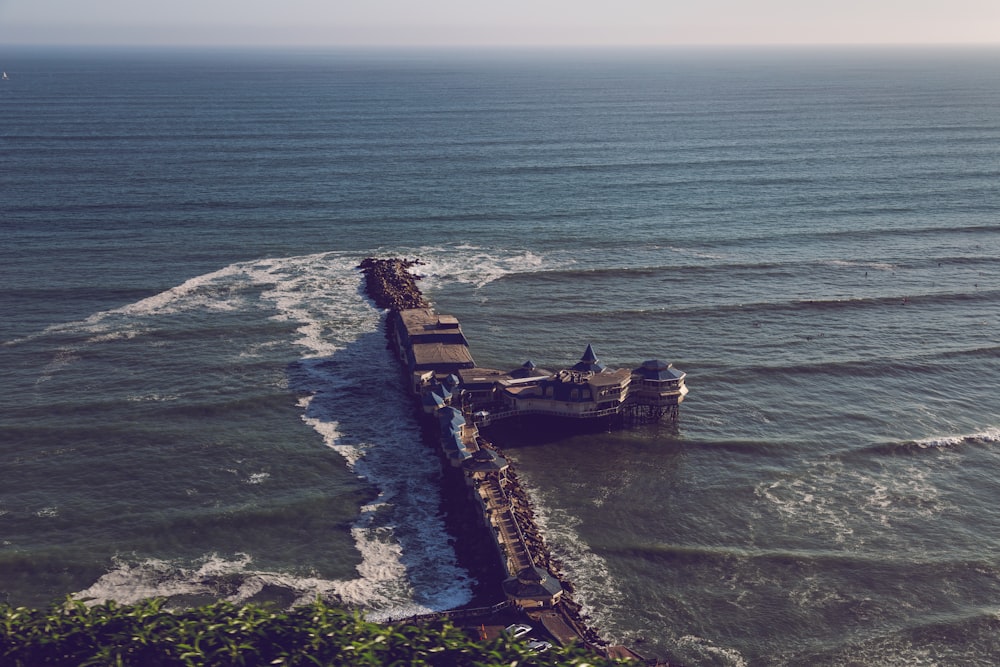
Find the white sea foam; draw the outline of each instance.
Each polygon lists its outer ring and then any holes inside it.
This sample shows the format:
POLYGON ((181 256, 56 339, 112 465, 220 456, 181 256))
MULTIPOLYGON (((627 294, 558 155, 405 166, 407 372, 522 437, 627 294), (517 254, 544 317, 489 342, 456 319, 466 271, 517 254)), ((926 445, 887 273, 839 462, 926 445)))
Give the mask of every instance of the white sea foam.
POLYGON ((853 260, 821 260, 819 263, 824 265, 849 268, 858 268, 867 270, 886 271, 893 271, 897 268, 894 264, 882 262, 869 262, 853 260))
MULTIPOLYGON (((438 461, 423 444, 408 401, 397 380, 398 369, 379 332, 381 315, 360 293, 361 273, 355 269, 360 258, 340 253, 321 253, 240 263, 197 277, 139 302, 50 329, 49 333, 85 333, 89 346, 132 338, 157 328, 157 318, 184 312, 205 313, 250 310, 295 327, 291 342, 303 351, 288 377, 289 389, 298 393, 302 419, 321 436, 325 444, 340 454, 350 469, 380 490, 376 499, 363 506, 351 533, 361 557, 357 578, 334 582, 252 570, 249 557, 229 560, 212 555, 197 567, 154 560, 138 563, 121 561, 82 596, 126 600, 158 595, 212 594, 213 586, 205 568, 227 574, 238 573, 244 582, 235 597, 246 598, 263 583, 282 585, 308 599, 322 594, 388 617, 458 606, 472 597, 469 575, 458 567, 437 507, 438 461)), ((424 292, 449 281, 480 287, 511 273, 537 270, 546 262, 530 250, 512 253, 466 245, 461 248, 420 248, 415 254, 425 263, 414 268, 426 277, 424 292)), ((563 532, 553 530, 553 540, 566 546, 566 563, 587 578, 607 567, 562 520, 563 532)), ((265 483, 267 472, 232 469, 248 484, 265 483)), ((240 356, 256 356, 279 341, 257 341, 240 356)), ((165 400, 153 393, 133 395, 132 400, 165 400)), ((616 598, 612 586, 604 586, 610 599, 616 598)))
POLYGON ((677 649, 682 652, 686 660, 696 660, 699 665, 718 665, 728 667, 744 667, 748 664, 745 658, 735 649, 720 647, 714 644, 710 640, 692 635, 684 635, 677 640, 677 649))
POLYGON ((358 334, 377 330, 380 315, 358 296, 360 273, 355 270, 357 258, 321 253, 303 257, 257 262, 251 274, 262 284, 271 286, 261 294, 261 299, 272 302, 276 311, 272 319, 297 323, 298 338, 292 341, 306 350, 306 357, 326 356, 338 352, 358 334))
POLYGON ((123 340, 131 340, 139 337, 147 333, 150 329, 146 327, 131 327, 97 334, 85 341, 89 344, 94 344, 112 342, 123 340))
POLYGON ((623 637, 614 636, 614 620, 621 616, 620 610, 624 597, 608 566, 607 561, 592 550, 578 532, 580 520, 556 505, 543 490, 533 487, 521 472, 520 481, 532 499, 536 523, 544 536, 554 558, 559 561, 568 580, 574 583, 574 600, 579 603, 583 614, 592 619, 595 627, 600 628, 605 640, 616 642, 623 641, 623 637))
POLYGON ((626 468, 617 471, 610 480, 588 485, 585 489, 581 488, 581 492, 586 492, 587 495, 592 496, 591 502, 596 507, 601 507, 610 499, 620 493, 623 488, 627 488, 629 485, 637 476, 636 471, 626 468))
POLYGON ((507 275, 538 270, 550 264, 545 258, 529 250, 512 253, 495 249, 468 245, 444 248, 436 247, 423 247, 413 253, 420 259, 421 263, 413 268, 413 272, 424 279, 422 289, 432 289, 445 282, 455 282, 473 285, 480 288, 507 275))
POLYGON ((51 361, 42 370, 35 382, 36 385, 45 383, 60 371, 74 363, 78 358, 78 354, 76 350, 71 348, 60 348, 55 353, 51 361))
POLYGON ((855 646, 846 647, 834 664, 857 665, 864 665, 868 667, 945 667, 956 664, 964 664, 963 660, 953 661, 948 657, 947 642, 943 642, 943 652, 938 647, 914 645, 912 641, 893 633, 855 646))
POLYGON ((143 403, 141 402, 169 402, 178 400, 179 396, 175 394, 163 395, 156 393, 150 393, 148 394, 133 394, 126 397, 129 402, 143 403))
MULTIPOLYGON (((295 326, 292 339, 280 343, 297 345, 302 355, 289 374, 289 388, 298 394, 302 417, 355 473, 380 490, 377 499, 363 506, 351 533, 361 557, 357 578, 334 581, 253 570, 250 557, 228 559, 212 555, 199 564, 174 563, 152 559, 136 563, 119 559, 111 571, 78 596, 129 601, 151 596, 216 595, 222 588, 216 578, 237 574, 242 583, 237 593, 226 592, 231 599, 244 599, 265 584, 285 586, 307 601, 321 595, 363 608, 376 615, 394 616, 458 606, 472 597, 469 575, 458 567, 438 510, 437 481, 440 473, 437 458, 424 446, 408 400, 397 381, 398 369, 379 331, 381 314, 359 292, 361 273, 355 269, 360 258, 339 253, 318 254, 240 263, 188 280, 181 285, 122 308, 94 314, 85 320, 50 328, 48 334, 84 333, 86 346, 114 342, 157 327, 157 318, 182 312, 204 313, 250 310, 295 326)), ((249 485, 267 482, 268 472, 246 471, 248 463, 230 471, 249 485)), ((49 373, 58 372, 60 363, 71 363, 75 349, 67 349, 50 366, 49 373)), ((243 354, 256 355, 279 341, 258 341, 243 354)), ((159 394, 132 394, 129 400, 163 400, 159 394)))
POLYGON ((239 358, 244 359, 253 359, 262 357, 267 352, 269 352, 281 345, 279 341, 267 341, 265 342, 252 344, 247 346, 244 350, 239 353, 239 358))
POLYGON ((678 255, 700 259, 719 260, 726 259, 726 255, 718 253, 712 253, 688 248, 672 246, 666 246, 666 249, 678 255))
POLYGON ((352 533, 362 558, 356 580, 332 583, 331 588, 342 600, 383 613, 400 615, 401 608, 425 610, 459 605, 471 597, 468 575, 457 568, 441 518, 437 514, 436 494, 409 488, 414 485, 433 488, 439 463, 424 446, 410 412, 410 405, 396 380, 398 370, 378 332, 380 316, 359 294, 360 273, 355 270, 357 259, 324 254, 260 264, 256 267, 272 280, 271 287, 260 296, 274 304, 277 319, 298 323, 294 343, 305 350, 293 388, 304 395, 299 401, 304 421, 323 437, 325 444, 341 454, 352 470, 379 488, 378 498, 362 507, 352 533), (416 584, 411 578, 416 571, 427 579, 416 584), (377 334, 363 344, 358 337, 377 334))
POLYGON ((936 436, 914 441, 914 444, 921 448, 926 448, 947 449, 956 447, 966 444, 991 444, 1000 442, 1000 428, 987 428, 985 430, 973 433, 960 435, 954 435, 936 436))
MULTIPOLYGON (((337 428, 339 424, 334 420, 324 420, 303 416, 303 421, 321 435, 326 445, 341 455, 351 469, 355 469, 364 452, 360 447, 342 444, 337 428)), ((299 404, 307 408, 310 398, 302 398, 299 404)))
MULTIPOLYGON (((239 287, 248 283, 231 279, 246 276, 248 264, 237 263, 216 271, 189 279, 180 285, 139 301, 108 312, 107 314, 133 316, 165 315, 194 309, 213 311, 233 311, 241 306, 243 300, 235 298, 239 293, 239 287)), ((105 314, 101 314, 96 318, 91 318, 96 324, 105 314)))
POLYGON ((898 522, 915 518, 926 519, 954 509, 954 505, 940 490, 927 463, 918 460, 900 470, 897 466, 873 471, 858 467, 848 467, 836 459, 812 462, 798 475, 758 483, 754 494, 783 521, 794 526, 796 532, 824 537, 839 545, 858 547, 875 536, 881 539, 893 539, 891 530, 898 522))
POLYGON ((82 341, 74 343, 61 343, 56 349, 52 359, 41 372, 36 384, 45 382, 78 360, 80 351, 90 346, 130 340, 149 334, 158 328, 157 319, 183 312, 231 312, 251 307, 250 295, 259 289, 252 271, 253 264, 237 263, 214 272, 189 279, 182 284, 136 302, 121 307, 95 313, 82 320, 49 325, 43 332, 11 342, 16 343, 43 338, 84 337, 82 341))
POLYGON ((137 563, 118 555, 114 560, 114 566, 89 587, 75 594, 75 598, 98 603, 108 600, 114 600, 123 604, 133 604, 145 599, 160 597, 168 598, 185 595, 202 595, 237 601, 236 595, 220 595, 219 578, 247 571, 251 558, 245 554, 239 554, 231 560, 212 554, 202 559, 200 563, 180 564, 160 559, 148 559, 137 563))
POLYGON ((810 613, 823 609, 834 607, 843 604, 846 599, 843 592, 832 582, 826 577, 814 575, 807 575, 796 581, 785 581, 781 584, 788 588, 788 597, 797 604, 800 608, 809 610, 810 613))

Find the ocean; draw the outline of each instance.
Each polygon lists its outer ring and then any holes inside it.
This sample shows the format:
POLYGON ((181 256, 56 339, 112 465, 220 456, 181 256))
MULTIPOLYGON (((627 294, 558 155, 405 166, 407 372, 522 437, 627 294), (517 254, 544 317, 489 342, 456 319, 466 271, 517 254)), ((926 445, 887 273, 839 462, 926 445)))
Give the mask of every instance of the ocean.
POLYGON ((527 360, 554 371, 577 361, 588 343, 611 369, 662 358, 689 374, 679 422, 610 433, 508 436, 502 444, 532 495, 545 534, 593 625, 609 640, 685 665, 986 665, 1000 660, 1000 55, 997 49, 698 49, 562 51, 83 51, 1 48, 0 123, 0 601, 38 607, 67 597, 128 602, 159 595, 183 606, 220 599, 291 604, 323 597, 382 619, 461 605, 472 599, 472 576, 459 565, 441 513, 438 460, 427 450, 381 330, 383 315, 363 296, 357 264, 367 255, 418 258, 421 290, 439 311, 459 317, 478 365, 511 370, 527 360))

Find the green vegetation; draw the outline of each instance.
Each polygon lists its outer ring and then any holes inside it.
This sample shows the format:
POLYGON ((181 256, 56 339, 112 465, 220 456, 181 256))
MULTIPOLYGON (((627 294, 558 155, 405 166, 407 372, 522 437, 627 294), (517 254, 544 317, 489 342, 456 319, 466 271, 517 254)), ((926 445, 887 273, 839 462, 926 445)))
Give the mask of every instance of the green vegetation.
POLYGON ((382 625, 366 621, 360 614, 317 603, 287 611, 256 605, 240 606, 222 602, 183 611, 167 611, 161 598, 133 605, 118 605, 112 602, 90 607, 73 599, 44 611, 0 605, 0 666, 34 667, 42 665, 171 667, 213 665, 251 666, 261 665, 412 666, 566 665, 602 667, 615 664, 577 647, 557 648, 542 654, 533 654, 524 641, 506 637, 485 642, 444 620, 421 624, 382 625))

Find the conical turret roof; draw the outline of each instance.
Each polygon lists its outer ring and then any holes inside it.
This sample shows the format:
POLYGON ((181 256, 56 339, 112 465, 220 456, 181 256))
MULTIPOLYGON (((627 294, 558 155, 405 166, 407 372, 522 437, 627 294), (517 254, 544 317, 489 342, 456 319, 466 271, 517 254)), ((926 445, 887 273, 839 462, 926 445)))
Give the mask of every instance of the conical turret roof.
POLYGON ((600 363, 592 346, 592 344, 588 344, 584 353, 579 362, 573 366, 573 370, 584 372, 593 372, 597 373, 601 372, 605 369, 604 365, 600 363))

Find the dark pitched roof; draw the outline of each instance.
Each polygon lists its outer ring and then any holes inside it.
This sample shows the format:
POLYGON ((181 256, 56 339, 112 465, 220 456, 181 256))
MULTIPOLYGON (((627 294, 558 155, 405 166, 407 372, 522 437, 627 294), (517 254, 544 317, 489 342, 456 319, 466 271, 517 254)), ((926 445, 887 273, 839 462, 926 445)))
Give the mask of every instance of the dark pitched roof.
POLYGON ((644 361, 639 368, 635 369, 634 373, 641 375, 644 379, 661 381, 672 380, 676 380, 684 377, 685 373, 672 367, 672 364, 661 361, 657 359, 644 361))
POLYGON ((573 370, 583 372, 593 372, 597 373, 601 372, 605 369, 604 365, 600 363, 595 353, 591 344, 588 344, 586 349, 579 362, 572 367, 573 370))
POLYGON ((473 453, 471 458, 465 460, 463 464, 467 470, 475 472, 483 472, 498 471, 504 469, 508 464, 506 459, 487 449, 480 449, 473 453))
POLYGON ((442 429, 453 432, 457 432, 466 422, 464 415, 458 410, 452 407, 445 407, 438 411, 438 416, 442 429))
POLYGON ((549 372, 538 368, 530 359, 521 366, 509 372, 508 374, 511 378, 522 379, 532 377, 543 377, 551 374, 549 372))
POLYGON ((503 584, 504 591, 510 597, 521 599, 551 599, 562 592, 562 587, 559 581, 542 568, 536 566, 526 568, 517 573, 516 577, 509 578, 503 584))

